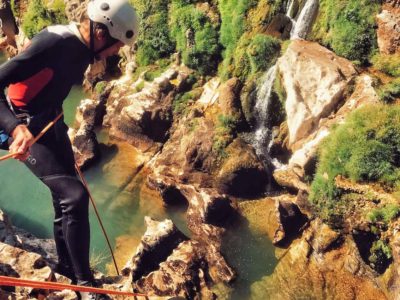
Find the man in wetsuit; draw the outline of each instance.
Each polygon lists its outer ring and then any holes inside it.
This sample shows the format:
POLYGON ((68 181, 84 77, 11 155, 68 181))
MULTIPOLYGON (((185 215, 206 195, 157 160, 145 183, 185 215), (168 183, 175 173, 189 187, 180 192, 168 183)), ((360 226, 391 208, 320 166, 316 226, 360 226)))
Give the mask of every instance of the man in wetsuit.
MULTIPOLYGON (((17 156, 51 191, 55 213, 54 226, 54 234, 59 261, 57 271, 70 278, 79 285, 93 286, 93 276, 89 267, 89 244, 90 238, 88 214, 88 193, 76 175, 72 148, 67 133, 68 127, 60 120, 36 143, 31 145, 33 138, 52 120, 62 111, 62 104, 73 85, 81 83, 86 69, 95 59, 102 59, 116 54, 123 44, 132 45, 138 33, 138 20, 134 8, 125 0, 91 0, 88 4, 87 17, 78 24, 49 26, 32 39, 31 43, 22 53, 0 66, 0 92, 8 86, 8 97, 0 93, 0 128, 3 132, 3 138, 9 136, 6 142, 9 146, 9 151, 17 156)), ((81 293, 80 297, 87 299, 95 299, 95 295, 81 293)))

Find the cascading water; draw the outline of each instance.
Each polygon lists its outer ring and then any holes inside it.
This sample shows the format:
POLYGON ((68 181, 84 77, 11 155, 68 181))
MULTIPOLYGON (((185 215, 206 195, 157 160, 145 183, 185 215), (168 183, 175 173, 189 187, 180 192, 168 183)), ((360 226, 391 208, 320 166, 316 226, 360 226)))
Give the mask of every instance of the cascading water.
POLYGON ((307 35, 310 30, 314 20, 314 18, 318 10, 319 4, 319 0, 308 0, 305 4, 303 8, 297 18, 291 31, 290 38, 291 39, 302 39, 306 38, 307 35))
MULTIPOLYGON (((255 149, 257 154, 263 161, 267 169, 272 165, 277 168, 283 167, 277 160, 271 160, 269 153, 272 144, 271 133, 268 122, 269 116, 269 105, 271 101, 272 88, 276 77, 276 65, 274 65, 263 76, 257 89, 257 98, 255 106, 255 111, 256 123, 254 137, 252 144, 255 149)), ((286 7, 286 16, 290 19, 292 27, 290 35, 290 39, 304 39, 310 30, 319 6, 319 0, 307 0, 302 9, 297 12, 292 18, 294 5, 296 0, 289 0, 286 7)))

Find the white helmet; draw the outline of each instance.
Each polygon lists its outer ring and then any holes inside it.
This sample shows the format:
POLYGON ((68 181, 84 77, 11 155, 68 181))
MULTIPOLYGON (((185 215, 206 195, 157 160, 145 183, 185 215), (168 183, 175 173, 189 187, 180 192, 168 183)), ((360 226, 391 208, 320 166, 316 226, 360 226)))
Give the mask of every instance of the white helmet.
POLYGON ((138 35, 139 25, 138 17, 134 8, 129 4, 128 0, 89 0, 87 12, 90 19, 94 22, 101 23, 107 26, 110 35, 114 38, 124 43, 124 44, 132 46, 135 40, 138 35))

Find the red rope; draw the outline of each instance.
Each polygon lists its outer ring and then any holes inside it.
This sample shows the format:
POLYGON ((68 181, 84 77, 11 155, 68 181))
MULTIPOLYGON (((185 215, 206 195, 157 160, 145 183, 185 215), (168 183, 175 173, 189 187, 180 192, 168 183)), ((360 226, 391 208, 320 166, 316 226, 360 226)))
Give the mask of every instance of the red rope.
POLYGON ((131 297, 138 296, 147 297, 147 295, 138 293, 125 292, 98 288, 82 286, 72 285, 54 282, 45 282, 16 278, 4 276, 0 276, 0 286, 14 286, 35 288, 39 289, 48 290, 55 290, 59 291, 64 290, 69 290, 83 292, 88 292, 100 294, 120 295, 127 296, 133 296, 131 297))

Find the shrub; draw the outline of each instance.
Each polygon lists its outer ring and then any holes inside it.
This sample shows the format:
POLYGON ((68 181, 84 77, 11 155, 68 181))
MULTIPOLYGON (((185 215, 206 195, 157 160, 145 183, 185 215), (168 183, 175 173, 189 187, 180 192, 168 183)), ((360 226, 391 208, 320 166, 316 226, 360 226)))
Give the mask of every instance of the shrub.
POLYGON ((198 71, 202 74, 210 74, 215 70, 219 60, 219 54, 220 48, 218 40, 218 32, 207 16, 202 12, 196 9, 195 5, 191 4, 192 1, 173 0, 171 7, 171 16, 170 20, 171 34, 172 39, 175 41, 177 50, 181 51, 183 61, 186 65, 198 71))
POLYGON ((397 98, 400 98, 400 78, 397 78, 391 82, 379 88, 377 92, 379 97, 382 102, 386 103, 390 103, 394 102, 397 98))
POLYGON ((226 147, 232 142, 235 136, 235 130, 238 124, 238 120, 232 116, 220 114, 217 118, 217 122, 213 139, 212 151, 221 159, 226 158, 227 154, 225 151, 226 147))
POLYGON ((369 105, 354 112, 347 118, 346 123, 335 128, 320 146, 316 176, 311 186, 311 193, 310 198, 320 212, 324 212, 326 220, 336 216, 336 213, 341 212, 341 204, 340 199, 342 192, 335 185, 334 180, 337 175, 342 175, 356 181, 378 182, 387 188, 396 189, 400 188, 400 108, 396 106, 380 105, 369 105))
POLYGON ((67 24, 68 20, 65 14, 65 6, 62 0, 58 0, 53 2, 52 6, 48 7, 45 4, 42 0, 31 0, 28 6, 27 11, 24 15, 22 24, 22 28, 28 38, 32 38, 36 34, 44 28, 50 25, 59 24, 67 24))
POLYGON ((137 10, 140 18, 140 26, 139 35, 137 41, 137 60, 140 65, 145 66, 153 63, 160 58, 170 55, 174 50, 174 46, 169 36, 168 19, 168 1, 158 0, 153 1, 141 0, 130 0, 137 10))
POLYGON ((372 59, 372 61, 374 65, 374 67, 383 72, 394 77, 400 77, 400 54, 389 55, 381 54, 376 54, 372 59))
POLYGON ((370 263, 370 264, 378 273, 383 274, 386 269, 390 263, 392 259, 392 252, 390 247, 385 241, 381 240, 376 240, 373 244, 370 250, 370 255, 368 259, 370 263))
POLYGON ((396 204, 389 204, 381 208, 372 210, 369 214, 368 212, 367 218, 370 222, 374 223, 379 222, 383 222, 387 225, 390 221, 399 216, 400 212, 400 206, 396 204))
POLYGON ((334 50, 338 55, 343 56, 351 60, 358 61, 365 65, 368 62, 371 55, 377 47, 376 35, 375 28, 376 24, 375 17, 379 11, 381 6, 379 0, 375 0, 371 1, 367 0, 321 0, 320 5, 319 14, 313 28, 311 35, 311 39, 317 40, 322 44, 334 50))

